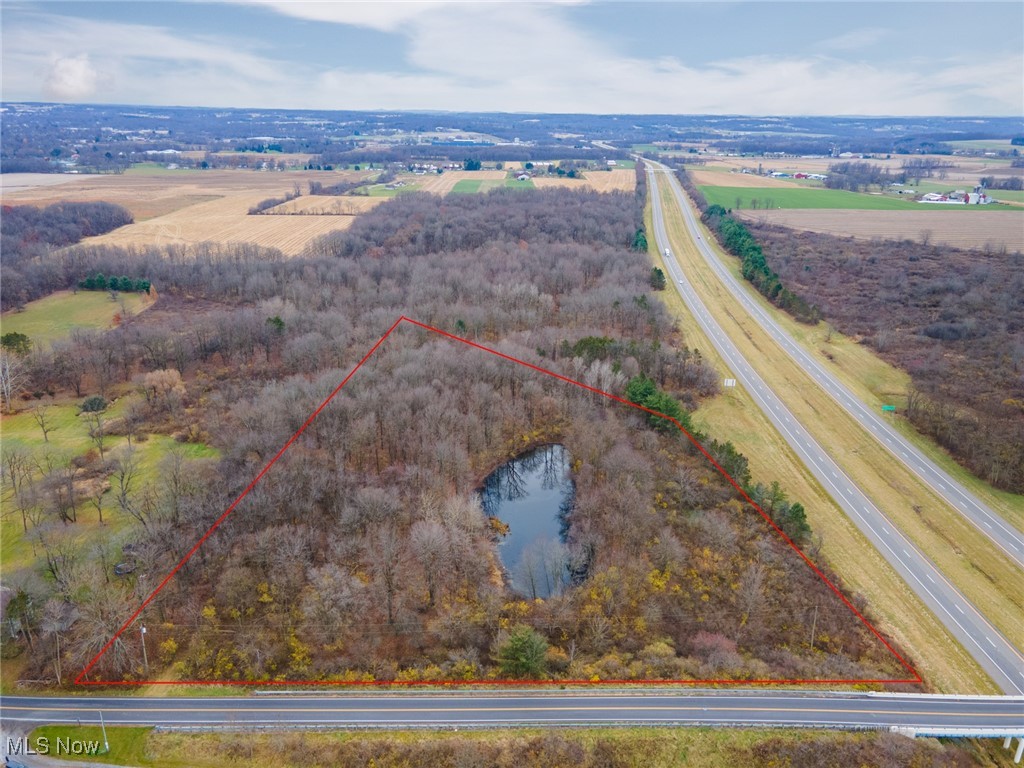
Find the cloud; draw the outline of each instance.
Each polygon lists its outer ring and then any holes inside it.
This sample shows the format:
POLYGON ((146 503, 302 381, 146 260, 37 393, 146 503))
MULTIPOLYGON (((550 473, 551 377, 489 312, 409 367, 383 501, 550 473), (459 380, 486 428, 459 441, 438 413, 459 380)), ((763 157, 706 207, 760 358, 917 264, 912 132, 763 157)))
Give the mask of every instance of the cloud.
POLYGON ((472 10, 474 6, 487 5, 494 9, 503 5, 516 8, 516 12, 527 12, 531 5, 579 5, 585 0, 548 0, 516 3, 504 2, 481 3, 470 0, 345 0, 341 2, 332 2, 324 0, 222 0, 227 2, 257 6, 269 9, 284 15, 307 20, 364 27, 386 32, 392 32, 443 9, 472 10))
POLYGON ((825 52, 841 52, 861 50, 872 46, 890 36, 892 32, 886 29, 877 27, 868 27, 853 30, 837 36, 820 41, 815 43, 815 49, 825 52))
POLYGON ((53 57, 44 81, 44 92, 48 98, 58 101, 86 101, 96 94, 98 76, 86 53, 71 57, 53 57))
MULTIPOLYGON (((179 29, 34 13, 5 14, 3 86, 6 100, 52 98, 106 102, 279 108, 579 112, 601 113, 890 114, 1019 114, 1024 108, 1019 87, 1024 71, 1020 55, 991 52, 981 61, 936 52, 927 58, 854 61, 840 49, 883 39, 885 28, 856 29, 810 50, 789 46, 785 55, 731 56, 697 65, 657 50, 649 55, 624 53, 614 35, 602 40, 582 29, 565 3, 288 3, 266 0, 257 5, 287 16, 390 30, 404 45, 404 57, 368 72, 364 60, 347 65, 345 50, 322 52, 317 60, 273 59, 275 26, 263 24, 248 37, 206 28, 201 36, 184 26, 179 29)), ((240 4, 238 14, 252 12, 240 4)))
POLYGON ((404 24, 445 5, 452 4, 452 0, 349 0, 343 2, 326 2, 320 0, 226 0, 232 2, 263 7, 284 15, 314 21, 343 24, 364 27, 386 32, 395 31, 404 24))
POLYGON ((46 98, 114 103, 156 103, 229 105, 244 97, 249 105, 260 105, 266 97, 288 96, 295 85, 292 78, 310 76, 300 64, 273 61, 258 54, 251 43, 226 37, 187 37, 160 27, 141 24, 106 22, 41 13, 27 13, 15 18, 5 17, 3 56, 3 88, 5 100, 46 98), (70 57, 65 51, 77 51, 70 57))

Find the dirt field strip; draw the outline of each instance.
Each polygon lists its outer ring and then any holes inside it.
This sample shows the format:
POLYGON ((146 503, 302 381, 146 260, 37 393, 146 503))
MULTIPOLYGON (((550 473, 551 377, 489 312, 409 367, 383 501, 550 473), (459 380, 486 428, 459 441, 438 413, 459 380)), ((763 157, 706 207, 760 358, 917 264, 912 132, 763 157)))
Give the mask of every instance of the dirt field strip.
MULTIPOLYGON (((792 499, 803 502, 813 531, 822 536, 821 556, 839 575, 849 589, 868 598, 870 612, 881 630, 895 639, 910 655, 911 661, 924 678, 939 692, 997 693, 998 689, 974 660, 947 631, 828 495, 743 388, 729 389, 704 404, 694 415, 695 426, 705 428, 721 440, 729 440, 747 457, 754 477, 762 482, 778 479, 792 499)), ((689 346, 696 347, 724 375, 728 369, 700 328, 675 290, 661 292, 660 297, 679 320, 689 346)), ((652 260, 665 269, 663 257, 652 244, 652 260)), ((646 212, 647 231, 653 231, 649 203, 646 212)))
POLYGON ((970 249, 989 248, 994 251, 1004 246, 1011 251, 1024 250, 1024 211, 991 210, 953 211, 933 210, 911 211, 875 211, 820 209, 783 209, 757 211, 743 210, 737 212, 740 217, 747 220, 785 226, 797 229, 868 240, 881 239, 922 241, 926 235, 932 242, 970 249))
MULTIPOLYGON (((1024 595, 1019 591, 1020 575, 1015 565, 972 525, 948 506, 903 465, 893 461, 891 455, 804 372, 738 304, 697 251, 686 230, 674 198, 665 197, 666 218, 675 254, 709 309, 749 361, 809 432, 820 442, 851 478, 969 599, 1017 648, 1024 647, 1024 628, 1018 620, 1024 612, 1024 595)), ((666 184, 663 195, 670 194, 666 184)))

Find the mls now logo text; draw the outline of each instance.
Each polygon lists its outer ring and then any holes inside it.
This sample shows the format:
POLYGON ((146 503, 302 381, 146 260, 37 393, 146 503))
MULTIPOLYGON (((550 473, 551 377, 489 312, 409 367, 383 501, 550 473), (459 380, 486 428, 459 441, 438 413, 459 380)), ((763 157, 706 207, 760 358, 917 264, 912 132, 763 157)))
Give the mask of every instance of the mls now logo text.
POLYGON ((41 736, 34 739, 23 737, 14 738, 10 737, 6 738, 5 753, 11 756, 49 755, 54 756, 66 755, 85 756, 100 754, 102 742, 60 737, 53 739, 45 736, 41 736))

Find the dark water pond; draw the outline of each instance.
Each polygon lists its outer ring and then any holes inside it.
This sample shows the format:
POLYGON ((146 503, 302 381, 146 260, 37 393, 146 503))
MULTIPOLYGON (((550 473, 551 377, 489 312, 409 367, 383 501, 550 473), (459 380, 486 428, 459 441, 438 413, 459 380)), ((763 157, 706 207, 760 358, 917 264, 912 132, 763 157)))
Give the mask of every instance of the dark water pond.
POLYGON ((568 514, 572 508, 575 488, 569 472, 570 455, 562 445, 549 445, 534 450, 504 464, 486 478, 481 494, 484 513, 509 525, 509 532, 499 540, 498 552, 507 574, 511 588, 527 598, 544 598, 560 592, 568 582, 567 555, 565 544, 568 514))

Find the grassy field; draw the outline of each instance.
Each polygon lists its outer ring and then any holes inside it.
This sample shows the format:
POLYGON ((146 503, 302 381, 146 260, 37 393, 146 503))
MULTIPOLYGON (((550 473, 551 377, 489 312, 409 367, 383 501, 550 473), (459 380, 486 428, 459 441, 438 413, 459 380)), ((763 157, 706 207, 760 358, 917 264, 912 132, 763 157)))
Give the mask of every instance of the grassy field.
POLYGON ((1011 202, 1015 202, 1024 203, 1024 190, 989 190, 992 197, 998 200, 1003 200, 1011 202))
MULTIPOLYGON (((866 494, 879 504, 891 521, 900 528, 1013 644, 1024 648, 1024 628, 1017 619, 1024 611, 1024 597, 1020 592, 1019 570, 987 537, 944 502, 867 433, 798 366, 744 311, 689 242, 678 256, 710 310, 763 377, 772 383, 777 394, 866 494)), ((687 237, 680 213, 673 203, 668 218, 675 234, 673 245, 687 237)), ((982 495, 1002 512, 999 496, 982 495)), ((1008 519, 1014 519, 1014 513, 1007 510, 1008 519)))
POLYGON ((880 195, 863 194, 839 190, 818 189, 794 187, 790 188, 757 189, 749 187, 701 186, 701 190, 709 204, 718 204, 725 208, 752 209, 755 201, 760 209, 847 209, 870 210, 920 210, 920 205, 914 202, 880 195))
POLYGON ((486 192, 499 187, 518 189, 534 189, 535 186, 532 180, 528 180, 520 181, 513 178, 507 178, 496 180, 478 180, 464 179, 457 182, 450 191, 457 194, 486 192))
MULTIPOLYGON (((107 727, 111 754, 89 757, 59 756, 67 759, 155 768, 215 767, 252 768, 269 765, 305 768, 335 764, 340 754, 365 756, 358 764, 386 768, 415 768, 428 765, 440 754, 467 756, 466 765, 485 764, 471 755, 487 750, 493 758, 495 750, 524 767, 538 766, 538 750, 545 740, 575 745, 585 762, 576 757, 573 766, 615 765, 619 768, 748 768, 756 758, 755 747, 771 739, 780 750, 811 744, 813 749, 824 751, 843 749, 853 753, 876 748, 890 737, 875 733, 831 733, 806 730, 764 729, 667 728, 507 729, 458 732, 417 730, 413 731, 290 733, 222 733, 192 734, 155 731, 151 728, 107 727)), ((974 742, 946 744, 933 740, 914 742, 921 760, 963 749, 977 766, 989 766, 999 748, 974 742)), ((39 737, 46 737, 54 747, 58 738, 103 743, 101 730, 91 726, 45 726, 30 733, 30 743, 37 745, 39 737)), ((545 764, 562 768, 571 764, 559 761, 545 764)), ((885 759, 884 753, 876 752, 875 759, 885 759)), ((549 752, 546 759, 557 759, 549 752)))
POLYGON ((13 311, 5 313, 0 318, 0 330, 4 333, 18 332, 29 336, 37 347, 46 348, 53 341, 68 337, 74 329, 104 330, 110 328, 115 315, 123 311, 121 303, 131 316, 152 306, 152 301, 146 293, 120 293, 117 301, 112 300, 109 293, 104 291, 60 291, 40 299, 28 303, 22 312, 13 311))
MULTIPOLYGON (((812 529, 823 536, 822 555, 851 591, 864 595, 882 630, 891 636, 912 655, 910 660, 932 687, 941 692, 994 692, 998 691, 982 670, 873 547, 815 479, 742 387, 733 389, 704 404, 694 416, 695 424, 720 438, 732 441, 748 458, 755 477, 767 481, 778 479, 791 497, 804 503, 812 529)), ((725 377, 730 371, 695 323, 676 291, 662 293, 662 297, 681 320, 688 344, 698 347, 725 377)), ((674 200, 663 189, 663 201, 674 254, 692 250, 687 259, 697 257, 695 247, 686 234, 674 200)), ((874 369, 881 387, 892 385, 880 370, 874 369)), ((658 264, 663 264, 663 257, 652 248, 652 256, 658 264)))
MULTIPOLYGON (((90 435, 91 425, 88 416, 80 413, 82 398, 64 396, 45 403, 45 417, 49 432, 45 437, 35 418, 33 407, 42 401, 18 402, 15 413, 0 415, 4 451, 19 450, 39 458, 51 456, 57 466, 97 448, 90 435)), ((85 553, 98 543, 117 542, 121 533, 130 527, 131 521, 117 510, 112 491, 108 490, 100 497, 103 521, 91 500, 81 499, 78 505, 77 522, 62 528, 85 553)), ((6 581, 21 570, 39 568, 42 552, 27 539, 21 515, 12 505, 8 488, 4 487, 0 502, 0 573, 6 581)), ((82 318, 81 305, 99 298, 108 303, 95 305, 106 311, 110 302, 105 293, 84 292, 74 295, 65 292, 33 303, 20 317, 28 316, 32 323, 25 327, 40 338, 55 340, 67 335, 69 331, 68 316, 82 318), (70 304, 78 313, 64 311, 70 304)), ((134 443, 139 463, 136 485, 158 484, 161 477, 161 462, 174 450, 187 460, 217 457, 218 451, 201 443, 180 443, 168 434, 151 434, 134 443)), ((102 414, 103 421, 108 425, 123 415, 133 395, 125 395, 114 401, 102 414)), ((104 451, 108 458, 122 454, 127 449, 127 438, 109 434, 104 441, 104 451)), ((4 661, 3 690, 10 690, 10 682, 17 679, 17 659, 4 661)), ((4 317, 4 329, 9 329, 4 317)))
POLYGON ((1010 139, 984 139, 982 140, 958 140, 943 142, 955 148, 998 151, 1000 150, 1009 151, 1013 148, 1010 139))
MULTIPOLYGON (((45 440, 29 406, 21 412, 0 417, 4 449, 22 449, 37 455, 49 454, 62 459, 82 455, 96 446, 91 438, 88 417, 80 413, 80 400, 57 401, 47 409, 47 424, 53 428, 45 440)), ((157 483, 160 478, 159 463, 173 450, 178 450, 185 459, 211 458, 218 455, 216 450, 204 444, 177 442, 169 435, 150 435, 145 441, 135 444, 139 463, 138 484, 157 483)), ((2 500, 5 512, 1 519, 0 568, 8 576, 15 570, 31 566, 37 561, 37 552, 27 544, 20 515, 7 508, 9 503, 6 492, 2 500)), ((78 521, 72 528, 79 542, 84 546, 119 533, 128 523, 117 510, 112 491, 104 494, 102 503, 104 523, 100 525, 96 508, 89 501, 79 504, 78 521)), ((104 451, 113 457, 123 453, 127 446, 127 438, 110 436, 105 440, 104 451)), ((105 423, 120 418, 129 398, 121 398, 102 414, 105 423)))

